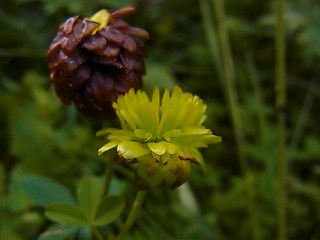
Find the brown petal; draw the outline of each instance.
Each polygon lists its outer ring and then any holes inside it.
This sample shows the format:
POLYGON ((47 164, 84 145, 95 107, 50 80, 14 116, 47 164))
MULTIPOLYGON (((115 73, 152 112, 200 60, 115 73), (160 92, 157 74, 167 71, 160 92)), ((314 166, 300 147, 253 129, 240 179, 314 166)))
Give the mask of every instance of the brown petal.
POLYGON ((107 40, 103 37, 100 35, 96 34, 92 36, 91 36, 83 42, 82 47, 90 51, 95 51, 93 52, 101 51, 105 48, 107 44, 107 40))
POLYGON ((123 64, 126 69, 127 70, 132 71, 134 69, 135 61, 133 57, 130 53, 126 53, 124 54, 120 54, 120 58, 123 64))
POLYGON ((114 28, 118 28, 116 29, 123 28, 131 26, 123 20, 121 19, 117 21, 111 26, 114 28))
POLYGON ((97 63, 110 66, 115 67, 115 68, 120 69, 124 68, 123 64, 119 62, 118 63, 116 58, 113 58, 109 59, 102 55, 93 55, 92 57, 92 61, 96 63, 97 63))
POLYGON ((75 23, 73 29, 74 36, 76 41, 79 42, 81 42, 82 39, 81 38, 83 31, 84 27, 84 23, 81 21, 79 21, 75 23))
POLYGON ((91 35, 91 34, 100 24, 96 22, 85 20, 87 19, 83 19, 82 21, 84 25, 81 36, 81 39, 83 39, 88 36, 91 35))
POLYGON ((73 33, 71 32, 68 37, 63 37, 65 38, 61 39, 62 49, 64 52, 65 53, 69 55, 73 53, 77 47, 78 46, 78 42, 76 41, 73 33))
POLYGON ((112 25, 113 24, 120 19, 121 19, 135 12, 135 8, 133 7, 126 7, 128 8, 123 8, 119 10, 112 13, 109 17, 108 21, 108 25, 112 25))
POLYGON ((119 53, 120 52, 120 48, 114 45, 110 44, 108 44, 105 49, 103 55, 104 53, 105 57, 110 58, 115 58, 119 53))
POLYGON ((69 82, 67 86, 71 91, 75 91, 79 89, 89 78, 92 72, 90 67, 84 64, 82 64, 77 70, 73 76, 69 79, 69 82))
POLYGON ((150 37, 149 33, 145 30, 141 28, 133 27, 122 27, 117 29, 121 30, 123 33, 135 36, 140 37, 147 39, 151 38, 150 37))
POLYGON ((49 69, 51 70, 55 67, 56 67, 58 63, 59 53, 60 49, 61 51, 61 44, 62 43, 59 42, 51 44, 50 48, 46 56, 47 61, 48 59, 49 65, 49 69))
POLYGON ((88 59, 88 56, 82 54, 78 51, 76 51, 73 55, 69 56, 67 55, 62 51, 60 51, 58 63, 61 70, 62 71, 63 71, 67 74, 72 72, 77 69, 78 66, 88 59))
POLYGON ((141 79, 139 76, 141 75, 138 75, 134 72, 130 72, 128 73, 124 73, 119 75, 118 78, 119 81, 117 81, 115 87, 114 87, 118 94, 122 94, 126 93, 129 89, 133 88, 136 90, 140 89, 141 87, 141 79))
POLYGON ((105 26, 104 28, 99 31, 99 35, 100 34, 104 37, 109 41, 119 44, 122 44, 124 42, 125 38, 124 34, 119 31, 120 30, 110 28, 109 26, 105 26))
POLYGON ((142 40, 141 40, 137 38, 135 40, 138 46, 137 48, 136 55, 137 55, 141 57, 147 57, 147 53, 145 47, 145 45, 142 40))
POLYGON ((67 76, 63 74, 60 74, 58 70, 57 73, 56 71, 53 77, 54 79, 53 83, 54 82, 55 89, 57 94, 61 100, 63 104, 68 105, 70 104, 72 100, 71 98, 70 91, 65 87, 65 83, 67 78, 67 76))
POLYGON ((87 87, 87 89, 88 97, 92 100, 95 105, 96 109, 101 111, 102 110, 105 103, 109 96, 113 93, 114 83, 113 79, 106 75, 98 71, 96 71, 92 74, 90 83, 87 87))
POLYGON ((137 50, 137 44, 135 40, 131 37, 130 36, 126 36, 123 44, 123 47, 127 49, 128 51, 133 53, 134 52, 137 50))
POLYGON ((67 19, 65 23, 62 26, 61 24, 62 31, 66 34, 64 35, 68 35, 73 29, 74 24, 81 18, 78 16, 74 16, 76 17, 71 17, 67 19))

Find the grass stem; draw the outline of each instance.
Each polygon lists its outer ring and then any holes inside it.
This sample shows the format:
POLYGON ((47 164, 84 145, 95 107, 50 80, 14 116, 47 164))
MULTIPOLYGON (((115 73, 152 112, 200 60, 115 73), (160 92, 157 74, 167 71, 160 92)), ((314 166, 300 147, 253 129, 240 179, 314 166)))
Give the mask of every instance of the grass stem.
POLYGON ((276 33, 275 40, 275 55, 276 59, 275 64, 276 64, 275 68, 276 104, 277 119, 278 139, 278 157, 277 161, 278 169, 278 240, 286 240, 286 191, 285 187, 286 171, 286 145, 285 141, 286 137, 285 120, 286 94, 286 85, 285 46, 285 38, 284 15, 284 0, 275 0, 276 21, 275 32, 276 33))
POLYGON ((246 196, 247 198, 249 215, 252 228, 253 239, 257 240, 260 239, 260 232, 258 220, 258 215, 254 197, 253 184, 250 180, 249 177, 248 165, 246 153, 246 146, 243 127, 241 117, 240 108, 238 100, 238 94, 236 89, 235 78, 235 73, 233 60, 231 50, 227 28, 225 24, 225 15, 224 8, 222 0, 213 0, 213 4, 216 12, 217 23, 218 29, 218 34, 220 42, 222 60, 224 68, 224 74, 226 86, 226 90, 228 102, 230 108, 232 123, 234 128, 238 155, 246 191, 246 196))

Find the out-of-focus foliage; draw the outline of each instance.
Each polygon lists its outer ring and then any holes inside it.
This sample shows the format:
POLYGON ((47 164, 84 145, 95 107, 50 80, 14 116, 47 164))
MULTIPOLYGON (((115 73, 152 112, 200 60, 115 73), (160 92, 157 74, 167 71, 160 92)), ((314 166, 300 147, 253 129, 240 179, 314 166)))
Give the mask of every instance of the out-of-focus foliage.
MULTIPOLYGON (((221 71, 207 40, 207 31, 203 22, 205 14, 198 3, 207 4, 211 22, 215 19, 211 1, 203 0, 169 1, 97 0, 85 1, 67 0, 2 0, 0 7, 0 159, 0 239, 16 240, 35 239, 43 232, 59 230, 62 234, 53 239, 62 239, 71 234, 77 239, 90 239, 91 232, 85 227, 76 233, 75 229, 56 225, 47 230, 51 223, 44 215, 44 209, 35 201, 29 197, 22 187, 28 176, 36 174, 47 177, 66 187, 74 193, 80 178, 91 175, 104 176, 106 155, 98 157, 97 150, 105 141, 95 137, 95 132, 103 126, 100 122, 86 119, 77 113, 73 106, 65 107, 60 103, 53 90, 49 79, 45 54, 58 27, 67 17, 75 15, 90 16, 100 8, 137 7, 137 13, 127 19, 133 25, 145 28, 152 37, 146 42, 149 54, 144 85, 146 91, 151 92, 155 86, 171 88, 177 83, 185 90, 199 95, 208 106, 205 125, 223 138, 223 142, 202 151, 208 167, 205 177, 200 171, 192 171, 190 182, 176 191, 159 188, 150 191, 140 216, 128 239, 251 239, 251 227, 248 217, 245 189, 240 170, 229 110, 220 77, 221 71)), ((288 105, 286 110, 287 142, 287 207, 288 225, 287 232, 290 239, 320 239, 320 141, 319 114, 320 98, 319 86, 320 70, 320 3, 315 0, 287 0, 285 10, 287 33, 288 105)), ((277 195, 276 174, 276 151, 277 147, 274 102, 274 17, 272 1, 257 1, 251 0, 235 1, 227 0, 225 4, 232 51, 235 64, 237 87, 247 142, 246 149, 249 161, 249 180, 253 187, 261 239, 274 239, 276 235, 276 199, 277 195)), ((136 190, 131 181, 133 171, 126 165, 117 165, 115 178, 111 185, 110 193, 124 195, 128 201, 133 200, 136 190)), ((120 221, 102 230, 107 233, 111 228, 116 233, 129 210, 128 204, 120 221)), ((107 126, 118 123, 102 123, 107 126)))

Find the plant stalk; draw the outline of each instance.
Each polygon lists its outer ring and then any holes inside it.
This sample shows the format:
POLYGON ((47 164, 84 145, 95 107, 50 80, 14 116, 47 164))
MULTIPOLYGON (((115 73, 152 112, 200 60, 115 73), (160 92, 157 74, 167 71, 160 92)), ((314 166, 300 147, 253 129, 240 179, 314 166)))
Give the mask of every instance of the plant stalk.
POLYGON ((293 131, 291 140, 289 145, 291 150, 295 150, 298 146, 303 136, 303 133, 308 121, 310 117, 311 110, 314 103, 315 97, 316 91, 317 93, 318 86, 316 82, 316 79, 313 79, 308 88, 306 96, 296 123, 296 125, 293 131))
POLYGON ((143 190, 138 192, 127 219, 119 234, 116 239, 117 240, 121 240, 125 239, 126 236, 133 224, 136 220, 137 218, 143 202, 147 192, 146 190, 143 190))
POLYGON ((103 185, 103 196, 107 195, 109 190, 111 181, 113 176, 114 170, 114 162, 112 158, 113 157, 108 157, 106 161, 106 166, 105 177, 103 185))
POLYGON ((199 0, 199 4, 202 17, 203 21, 203 23, 209 46, 209 48, 215 68, 218 74, 219 79, 223 89, 224 89, 223 80, 223 70, 220 53, 219 50, 219 44, 217 36, 217 31, 214 25, 212 20, 213 18, 210 9, 210 5, 208 1, 209 0, 199 0))
POLYGON ((276 214, 277 205, 276 188, 276 182, 274 177, 276 168, 275 163, 274 157, 272 157, 272 154, 268 154, 269 150, 268 137, 268 124, 266 116, 263 109, 266 109, 266 105, 264 104, 262 90, 261 92, 260 80, 258 76, 257 68, 256 68, 252 54, 247 54, 247 64, 250 78, 254 93, 256 98, 257 104, 257 114, 259 125, 260 138, 261 158, 262 158, 266 168, 264 173, 262 176, 264 184, 264 188, 267 189, 269 198, 272 202, 272 209, 274 209, 274 214, 276 214))
POLYGON ((278 170, 278 240, 286 240, 286 192, 285 188, 286 174, 286 145, 285 140, 286 136, 285 121, 286 93, 286 77, 285 54, 285 37, 284 14, 284 0, 275 0, 276 21, 275 32, 276 33, 275 40, 275 58, 276 67, 275 65, 276 107, 277 117, 278 139, 278 156, 277 160, 278 170))
POLYGON ((252 230, 253 239, 257 240, 261 239, 260 235, 260 231, 258 221, 258 215, 254 197, 253 183, 250 181, 248 173, 248 165, 245 147, 246 146, 239 105, 238 98, 235 81, 235 73, 233 60, 231 50, 228 33, 227 29, 225 25, 225 15, 224 8, 222 0, 213 0, 213 4, 216 12, 218 31, 218 34, 220 42, 222 59, 224 68, 224 73, 226 85, 226 91, 231 114, 232 123, 234 128, 238 155, 239 157, 240 166, 245 186, 248 205, 248 209, 252 230))

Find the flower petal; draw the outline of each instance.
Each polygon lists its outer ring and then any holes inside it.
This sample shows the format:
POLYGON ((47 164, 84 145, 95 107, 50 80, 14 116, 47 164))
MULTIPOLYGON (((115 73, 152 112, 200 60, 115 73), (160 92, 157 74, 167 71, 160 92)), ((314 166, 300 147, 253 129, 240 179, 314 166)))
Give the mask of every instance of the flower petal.
POLYGON ((163 155, 166 151, 167 150, 166 146, 166 142, 164 141, 160 141, 162 142, 152 142, 147 144, 150 150, 155 153, 159 155, 163 155))
POLYGON ((105 152, 119 145, 120 142, 118 141, 112 141, 106 144, 98 150, 98 155, 100 155, 105 152))
POLYGON ((134 134, 137 138, 144 140, 142 141, 147 141, 151 139, 152 138, 152 134, 149 132, 143 129, 135 129, 134 134))
POLYGON ((130 141, 122 141, 118 146, 117 150, 119 154, 123 157, 127 159, 138 158, 145 155, 150 154, 151 154, 151 151, 145 147, 145 145, 141 143, 130 141))

